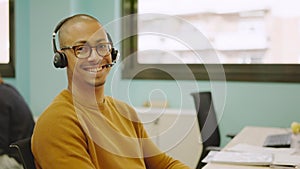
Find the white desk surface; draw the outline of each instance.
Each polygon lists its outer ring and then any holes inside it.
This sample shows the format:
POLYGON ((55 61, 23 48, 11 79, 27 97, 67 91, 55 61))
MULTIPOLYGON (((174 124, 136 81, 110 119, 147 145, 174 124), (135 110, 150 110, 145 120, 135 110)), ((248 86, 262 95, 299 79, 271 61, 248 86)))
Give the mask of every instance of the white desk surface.
MULTIPOLYGON (((258 146, 262 146, 265 139, 267 135, 272 134, 277 134, 286 133, 290 130, 286 128, 278 128, 260 127, 256 127, 248 126, 250 127, 246 127, 229 142, 223 149, 227 149, 236 145, 240 143, 244 143, 246 144, 258 146)), ((203 168, 206 169, 266 169, 270 167, 254 166, 249 166, 235 165, 225 164, 209 163, 203 168)))

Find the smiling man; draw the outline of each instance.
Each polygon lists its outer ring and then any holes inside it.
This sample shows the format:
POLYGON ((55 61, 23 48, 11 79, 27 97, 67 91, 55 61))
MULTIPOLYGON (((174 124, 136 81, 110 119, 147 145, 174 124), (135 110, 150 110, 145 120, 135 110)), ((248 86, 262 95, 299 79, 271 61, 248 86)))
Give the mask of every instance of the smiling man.
POLYGON ((180 162, 170 157, 165 153, 160 151, 152 142, 148 136, 134 109, 125 103, 108 96, 104 96, 104 87, 106 79, 113 63, 116 59, 117 52, 114 48, 109 36, 97 20, 89 15, 79 14, 67 18, 58 24, 53 35, 55 57, 54 62, 55 66, 60 68, 67 67, 68 87, 59 94, 41 115, 36 124, 32 138, 32 149, 35 159, 37 169, 72 169, 76 168, 85 169, 107 169, 111 168, 142 169, 148 168, 163 169, 187 169, 188 167, 180 162), (55 36, 58 31, 59 33, 60 50, 57 50, 55 44, 55 36))

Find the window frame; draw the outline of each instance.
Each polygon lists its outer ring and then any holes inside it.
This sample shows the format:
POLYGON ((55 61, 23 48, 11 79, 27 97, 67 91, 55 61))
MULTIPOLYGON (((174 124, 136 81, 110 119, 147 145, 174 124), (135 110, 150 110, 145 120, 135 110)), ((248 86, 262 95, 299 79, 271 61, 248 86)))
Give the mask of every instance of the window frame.
POLYGON ((9 63, 0 63, 0 68, 1 76, 4 77, 15 77, 15 9, 14 4, 15 6, 15 0, 9 0, 9 28, 10 46, 10 56, 9 63))
MULTIPOLYGON (((124 71, 122 71, 122 78, 127 79, 141 79, 164 80, 174 80, 174 78, 167 73, 176 74, 176 80, 224 80, 222 74, 225 73, 226 81, 238 81, 261 82, 300 82, 300 64, 208 64, 211 66, 223 66, 224 72, 213 72, 208 74, 204 64, 189 64, 185 65, 177 64, 139 64, 136 57, 128 57, 133 53, 137 52, 137 36, 132 36, 122 41, 121 50, 123 58, 123 62, 126 59, 124 66, 124 71), (194 77, 186 76, 184 72, 180 71, 185 67, 188 66, 192 72, 194 77), (164 72, 159 69, 163 68, 164 72), (209 78, 213 76, 213 79, 209 78)), ((122 4, 122 16, 126 16, 132 14, 136 14, 137 10, 137 4, 138 0, 124 0, 122 4)), ((122 24, 122 33, 125 34, 137 29, 137 24, 135 20, 129 24, 122 24)))

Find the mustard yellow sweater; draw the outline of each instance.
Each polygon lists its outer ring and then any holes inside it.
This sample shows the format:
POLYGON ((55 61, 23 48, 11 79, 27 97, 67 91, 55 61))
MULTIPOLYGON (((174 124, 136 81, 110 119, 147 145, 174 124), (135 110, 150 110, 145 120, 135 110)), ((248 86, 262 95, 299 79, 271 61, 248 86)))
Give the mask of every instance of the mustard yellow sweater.
POLYGON ((32 138, 32 149, 35 159, 37 169, 117 169, 121 168, 128 169, 188 169, 188 167, 176 160, 159 151, 157 147, 153 144, 139 120, 136 113, 131 107, 124 103, 110 97, 106 96, 104 103, 98 104, 93 104, 81 102, 75 99, 69 91, 65 90, 56 97, 52 103, 42 114, 37 121, 32 138))

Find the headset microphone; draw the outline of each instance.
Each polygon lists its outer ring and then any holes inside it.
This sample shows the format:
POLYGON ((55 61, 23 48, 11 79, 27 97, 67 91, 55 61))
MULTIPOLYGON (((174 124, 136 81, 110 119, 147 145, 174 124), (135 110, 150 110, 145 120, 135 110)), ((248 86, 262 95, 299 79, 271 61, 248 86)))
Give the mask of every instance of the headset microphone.
POLYGON ((109 68, 113 66, 115 64, 107 64, 100 67, 103 69, 106 68, 109 68))
MULTIPOLYGON (((107 64, 100 67, 103 69, 105 68, 109 68, 113 66, 114 66, 114 65, 118 59, 119 57, 119 55, 118 50, 117 50, 114 48, 113 47, 111 53, 112 59, 112 63, 111 64, 107 64)), ((107 34, 108 36, 109 41, 112 42, 111 38, 109 34, 107 34)))

